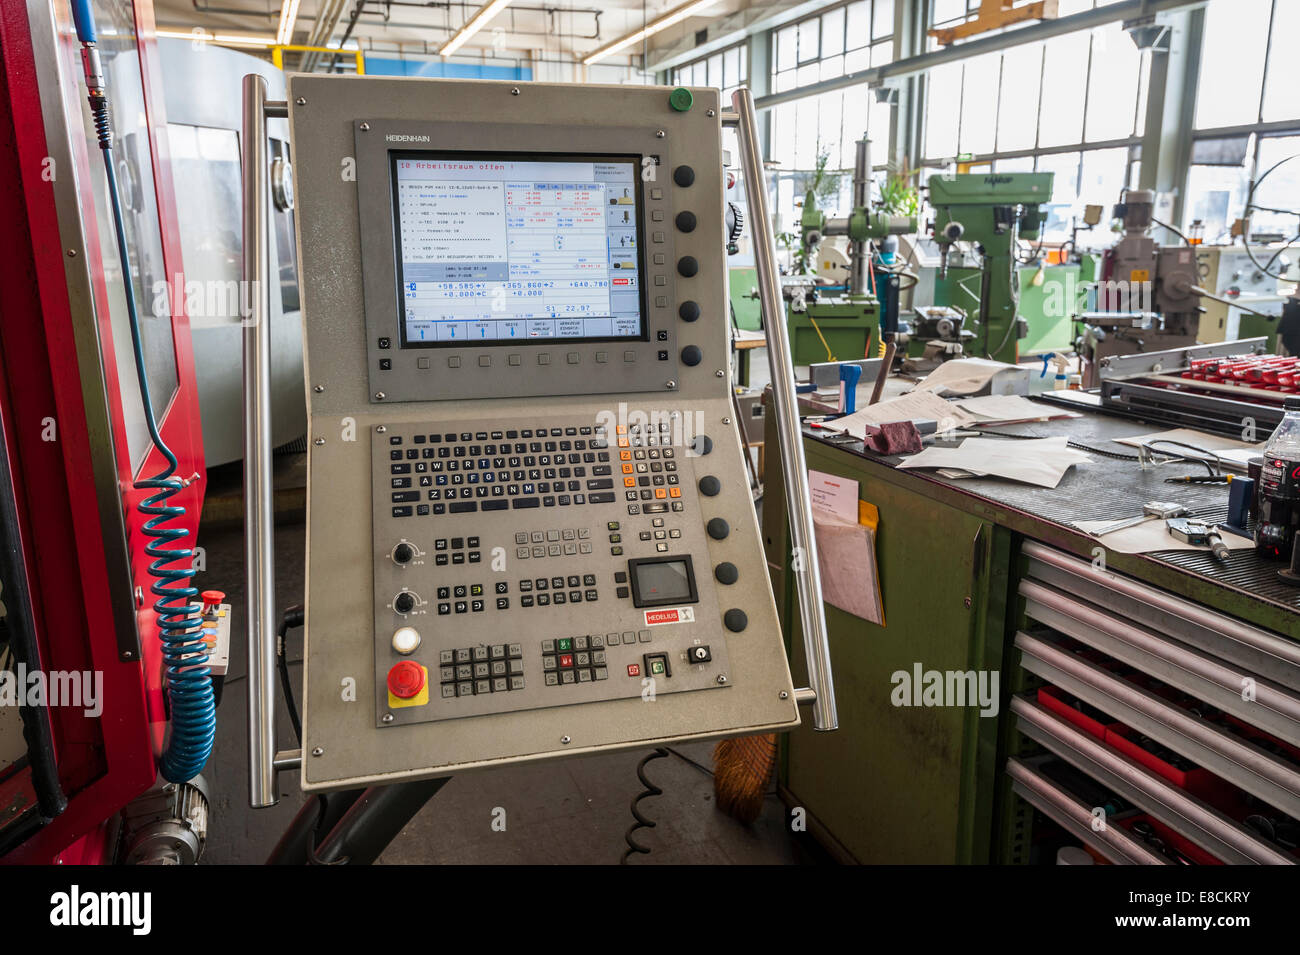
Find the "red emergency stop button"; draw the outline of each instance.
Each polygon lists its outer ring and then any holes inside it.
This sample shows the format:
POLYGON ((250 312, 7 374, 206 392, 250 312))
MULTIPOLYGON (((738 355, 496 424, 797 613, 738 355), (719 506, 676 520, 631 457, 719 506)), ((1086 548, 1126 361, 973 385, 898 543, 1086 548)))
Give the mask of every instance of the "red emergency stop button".
POLYGON ((387 676, 387 685, 390 692, 399 699, 411 699, 419 695, 425 687, 426 675, 424 668, 410 660, 404 660, 393 665, 387 676))
POLYGON ((218 590, 205 590, 200 595, 202 599, 206 604, 215 605, 219 605, 225 598, 225 593, 218 590))

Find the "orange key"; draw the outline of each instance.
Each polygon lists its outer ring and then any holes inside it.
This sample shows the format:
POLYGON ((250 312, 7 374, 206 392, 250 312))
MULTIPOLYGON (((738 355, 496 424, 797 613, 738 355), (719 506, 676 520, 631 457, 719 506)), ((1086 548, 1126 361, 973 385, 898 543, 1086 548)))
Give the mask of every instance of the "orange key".
POLYGON ((629 447, 629 439, 625 437, 620 437, 618 440, 618 446, 621 448, 625 448, 629 447))
POLYGON ((634 465, 630 463, 624 463, 622 466, 622 473, 627 474, 632 474, 634 469, 634 465))
POLYGON ((658 499, 663 499, 667 496, 664 488, 655 488, 655 497, 658 499))
POLYGON ((680 487, 673 487, 669 489, 669 496, 672 498, 680 498, 681 494, 681 490, 680 487))
POLYGON ((624 477, 624 486, 630 488, 635 487, 636 480, 635 477, 624 477))
POLYGON ((625 450, 619 452, 620 460, 627 461, 632 459, 632 451, 625 450))
POLYGON ((616 425, 616 434, 622 435, 627 433, 627 429, 626 425, 616 425))

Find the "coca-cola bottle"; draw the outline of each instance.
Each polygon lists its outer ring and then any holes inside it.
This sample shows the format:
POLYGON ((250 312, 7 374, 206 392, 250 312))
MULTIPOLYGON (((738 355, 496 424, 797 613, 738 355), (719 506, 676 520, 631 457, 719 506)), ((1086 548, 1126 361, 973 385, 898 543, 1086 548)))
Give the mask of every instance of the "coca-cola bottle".
POLYGON ((1255 534, 1256 548, 1261 555, 1277 559, 1289 559, 1300 518, 1300 396, 1288 396, 1284 402, 1284 417, 1264 448, 1259 490, 1259 511, 1255 534))

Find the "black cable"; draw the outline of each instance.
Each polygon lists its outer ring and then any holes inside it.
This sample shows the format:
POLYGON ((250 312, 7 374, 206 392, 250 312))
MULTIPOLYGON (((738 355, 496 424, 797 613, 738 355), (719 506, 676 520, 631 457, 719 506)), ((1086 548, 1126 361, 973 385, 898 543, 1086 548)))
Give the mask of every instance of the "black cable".
POLYGON ((711 777, 715 775, 713 771, 706 766, 694 760, 682 753, 678 750, 668 746, 668 751, 671 755, 676 757, 699 771, 711 777))
POLYGON ((643 815, 638 805, 642 800, 663 794, 663 790, 654 784, 645 774, 645 766, 653 760, 667 758, 670 754, 669 750, 661 747, 648 754, 638 763, 636 771, 639 780, 645 788, 632 799, 630 806, 631 813, 635 821, 624 834, 627 847, 619 863, 625 866, 634 854, 650 854, 651 848, 633 840, 633 834, 640 829, 651 829, 656 827, 656 823, 643 815))
POLYGON ((294 605, 285 610, 277 631, 276 644, 277 667, 279 671, 282 687, 292 726, 300 747, 302 743, 302 731, 301 722, 293 691, 286 648, 288 630, 302 627, 304 623, 304 611, 302 605, 294 605))
MULTIPOLYGON (((1268 276, 1280 280, 1286 280, 1286 275, 1269 272, 1266 266, 1261 266, 1250 249, 1249 220, 1252 209, 1259 208, 1281 214, 1300 215, 1300 212, 1284 210, 1274 210, 1263 207, 1256 207, 1253 201, 1253 197, 1259 185, 1276 169, 1283 164, 1300 156, 1300 154, 1293 154, 1278 161, 1251 183, 1243 212, 1243 216, 1246 222, 1246 228, 1242 230, 1243 247, 1254 266, 1268 276)), ((1280 252, 1291 246, 1290 241, 1277 251, 1280 252)))
POLYGON ((1172 226, 1161 221, 1152 216, 1150 221, 1156 225, 1166 229, 1181 238, 1187 246, 1192 247, 1191 241, 1180 231, 1172 226))

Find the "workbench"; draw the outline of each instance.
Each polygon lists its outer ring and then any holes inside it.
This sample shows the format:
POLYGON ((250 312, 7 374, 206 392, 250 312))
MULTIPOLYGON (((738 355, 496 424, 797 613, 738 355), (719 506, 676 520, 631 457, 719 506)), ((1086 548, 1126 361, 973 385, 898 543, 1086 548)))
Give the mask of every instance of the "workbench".
MULTIPOLYGON (((1232 740, 1215 738, 1222 752, 1203 752, 1185 733, 1168 730, 1183 717, 1145 699, 1146 717, 1132 710, 1131 688, 1089 672, 1076 680, 1042 661, 1065 659, 1034 640, 1076 639, 1232 712, 1230 694, 1181 674, 1183 662, 1226 667, 1270 683, 1269 696, 1283 716, 1270 713, 1267 730, 1300 745, 1300 590, 1276 577, 1285 564, 1259 559, 1253 549, 1233 551, 1225 564, 1198 550, 1134 555, 1110 553, 1069 521, 1129 517, 1151 499, 1181 501, 1199 516, 1219 520, 1226 512, 1227 491, 1223 486, 1168 485, 1163 478, 1195 472, 1187 462, 1143 471, 1135 461, 1092 453, 1052 490, 995 479, 949 479, 928 471, 899 470, 898 460, 805 427, 807 467, 859 481, 861 499, 876 505, 881 516, 875 550, 886 621, 883 628, 826 604, 840 720, 838 732, 816 733, 806 725, 788 736, 781 753, 780 786, 784 800, 805 810, 811 832, 844 861, 914 863, 1024 862, 1031 853, 1030 801, 1042 808, 1041 779, 1024 780, 1026 760, 1048 750, 1090 768, 1091 778, 1116 786, 1128 767, 1095 765, 1082 755, 1092 744, 1045 718, 1031 691, 1045 681, 1078 689, 1080 698, 1131 724, 1151 725, 1148 735, 1207 766, 1251 761, 1232 740), (997 717, 981 717, 974 707, 904 707, 891 704, 892 673, 924 669, 999 671, 1001 702, 997 717)), ((798 686, 805 679, 780 467, 769 455, 762 532, 798 686)), ((1225 861, 1280 861, 1270 849, 1213 820, 1207 835, 1200 808, 1144 779, 1151 791, 1126 796, 1183 827, 1225 861)), ((1165 430, 1164 426, 1085 412, 1081 417, 984 429, 1009 435, 1068 436, 1075 446, 1133 456, 1136 449, 1113 443, 1114 438, 1165 430)), ((1283 762, 1273 775, 1294 793, 1229 767, 1232 783, 1267 795, 1300 817, 1300 767, 1283 762)), ((1091 839, 1084 824, 1081 839, 1101 843, 1100 854, 1124 861, 1151 861, 1144 847, 1121 831, 1091 839)), ((1078 806, 1056 792, 1056 813, 1087 823, 1078 806)))

